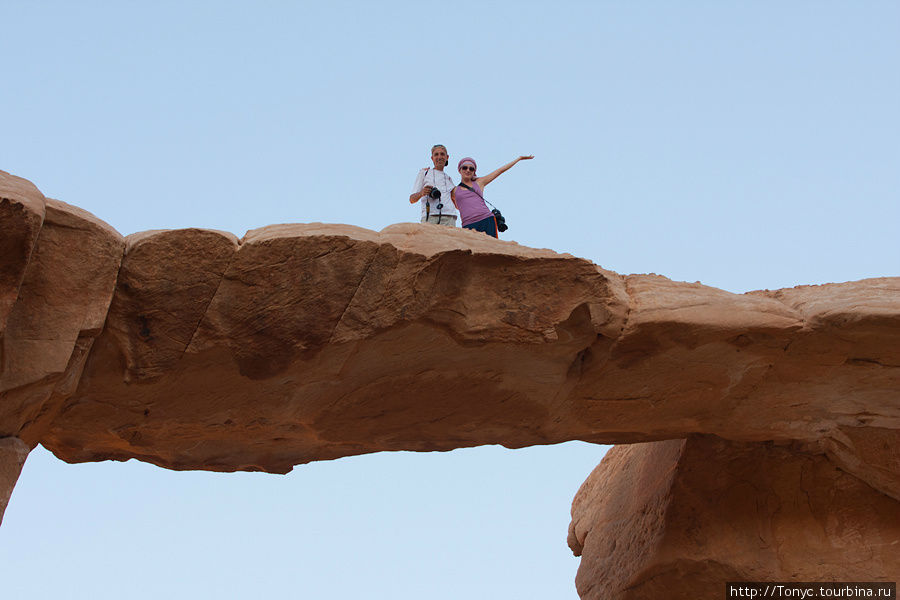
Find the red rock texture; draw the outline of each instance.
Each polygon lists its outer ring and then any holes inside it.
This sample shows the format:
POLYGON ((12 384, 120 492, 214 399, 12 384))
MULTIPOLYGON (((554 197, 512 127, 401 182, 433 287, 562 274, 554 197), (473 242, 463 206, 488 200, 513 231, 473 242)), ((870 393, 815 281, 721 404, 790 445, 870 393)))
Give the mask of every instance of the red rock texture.
POLYGON ((274 226, 250 232, 241 242, 229 234, 200 230, 149 232, 129 236, 103 333, 97 339, 77 389, 69 398, 8 433, 45 445, 67 461, 139 458, 170 468, 286 471, 299 462, 384 450, 442 450, 495 442, 513 447, 578 439, 599 442, 636 442, 710 433, 737 440, 825 440, 847 437, 840 431, 863 426, 898 429, 896 349, 900 346, 898 279, 887 279, 741 295, 655 276, 618 276, 581 259, 492 240, 467 231, 398 224, 378 234, 349 226, 312 225, 274 226))
POLYGON ((501 442, 512 446, 565 441, 572 434, 564 412, 555 408, 579 352, 590 346, 608 346, 621 329, 624 301, 621 279, 583 260, 496 242, 470 232, 444 232, 418 225, 396 226, 380 234, 346 226, 298 225, 251 231, 240 244, 228 234, 197 230, 141 234, 130 236, 105 328, 94 347, 79 386, 38 440, 67 461, 137 457, 173 468, 254 469, 283 472, 300 462, 382 450, 434 450, 501 442))
POLYGON ((14 305, 39 232, 44 218, 45 210, 45 199, 38 189, 30 182, 0 170, 0 331, 5 331, 9 313, 14 305))
POLYGON ((584 483, 573 503, 568 545, 583 558, 575 581, 579 594, 584 600, 666 598, 723 599, 725 581, 895 581, 900 569, 900 503, 835 466, 817 450, 794 444, 729 442, 713 436, 693 436, 688 439, 614 447, 584 483))
MULTIPOLYGON (((37 196, 33 203, 37 205, 39 199, 44 216, 30 253, 20 252, 2 256, 0 262, 8 263, 3 272, 22 272, 21 280, 15 288, 0 292, 3 297, 14 297, 15 301, 5 317, 5 326, 1 332, 2 358, 0 365, 0 436, 19 436, 34 444, 36 435, 32 431, 41 421, 49 423, 48 411, 52 412, 53 404, 73 394, 93 340, 101 333, 113 292, 124 246, 123 238, 109 226, 87 212, 58 201, 37 196), (25 259, 25 266, 16 265, 25 259)), ((0 174, 0 181, 7 181, 8 176, 0 174)))
POLYGON ((17 438, 9 437, 0 439, 0 524, 2 524, 4 514, 19 475, 29 453, 30 449, 25 443, 17 438))
MULTIPOLYGON (((576 499, 572 545, 584 558, 578 586, 587 597, 639 597, 691 579, 710 581, 735 574, 810 575, 826 572, 798 566, 817 547, 836 570, 835 548, 881 558, 870 531, 895 532, 894 512, 900 495, 900 277, 738 294, 652 275, 622 276, 575 257, 501 241, 471 231, 416 224, 393 225, 378 233, 345 225, 278 225, 250 231, 244 237, 203 229, 143 232, 124 239, 106 224, 80 209, 46 198, 28 182, 0 171, 0 436, 43 445, 67 462, 135 458, 173 469, 288 471, 298 463, 385 450, 444 450, 490 443, 514 447, 578 440, 602 443, 642 443, 613 451, 576 499), (828 531, 829 523, 860 518, 859 507, 875 512, 853 535, 828 531), (760 512, 724 488, 747 480, 761 505, 760 512), (765 528, 766 551, 753 540, 751 523, 765 528), (732 543, 725 538, 730 518, 740 523, 732 543), (816 529, 800 545, 789 544, 806 528, 816 529), (772 509, 771 498, 783 499, 791 509, 772 509), (719 508, 707 506, 717 498, 731 498, 719 508), (603 515, 632 514, 615 523, 603 515), (613 553, 601 538, 618 539, 613 553), (687 493, 693 485, 711 497, 687 493), (786 524, 784 513, 802 525, 786 524)), ((896 564, 871 562, 869 571, 846 567, 842 574, 854 577, 896 564)))

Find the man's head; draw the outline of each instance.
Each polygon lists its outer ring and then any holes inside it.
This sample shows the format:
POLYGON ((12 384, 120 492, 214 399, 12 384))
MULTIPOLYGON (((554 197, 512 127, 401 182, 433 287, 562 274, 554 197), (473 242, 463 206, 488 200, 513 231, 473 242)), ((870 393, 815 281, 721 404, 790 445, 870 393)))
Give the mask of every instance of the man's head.
POLYGON ((448 152, 445 146, 437 144, 433 146, 431 152, 431 156, 435 169, 442 170, 448 164, 449 156, 448 152))

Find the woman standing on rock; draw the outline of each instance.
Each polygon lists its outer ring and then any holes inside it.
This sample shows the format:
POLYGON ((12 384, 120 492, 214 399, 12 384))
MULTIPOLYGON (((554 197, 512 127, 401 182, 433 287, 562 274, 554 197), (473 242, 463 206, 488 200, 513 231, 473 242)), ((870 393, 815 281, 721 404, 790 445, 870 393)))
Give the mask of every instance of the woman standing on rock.
POLYGON ((533 159, 533 155, 520 157, 485 176, 477 177, 476 172, 477 165, 474 159, 467 157, 460 160, 457 167, 461 177, 461 183, 451 191, 451 198, 461 216, 463 228, 480 231, 497 239, 498 235, 497 222, 492 212, 486 205, 483 194, 484 187, 521 160, 533 159))

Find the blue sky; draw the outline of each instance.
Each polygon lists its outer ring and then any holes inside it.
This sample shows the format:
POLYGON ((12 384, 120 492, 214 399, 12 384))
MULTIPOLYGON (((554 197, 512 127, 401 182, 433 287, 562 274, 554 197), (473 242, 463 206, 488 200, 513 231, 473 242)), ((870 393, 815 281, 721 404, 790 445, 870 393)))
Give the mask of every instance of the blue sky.
MULTIPOLYGON (((738 292, 900 274, 900 4, 885 1, 452 3, 158 2, 32 2, 0 0, 0 57, 5 88, 0 97, 0 168, 33 181, 47 195, 87 209, 125 234, 157 228, 208 227, 237 233, 272 223, 321 221, 377 228, 418 218, 407 198, 417 169, 427 165, 431 144, 447 144, 453 162, 469 154, 484 173, 522 154, 535 154, 490 185, 486 197, 502 209, 511 228, 504 239, 582 256, 618 273, 655 273, 738 292)), ((39 448, 30 457, 0 529, 0 569, 5 588, 29 598, 154 598, 244 598, 261 590, 272 596, 332 598, 573 598, 576 561, 564 545, 570 500, 605 448, 576 443, 516 451, 485 447, 442 454, 383 454, 302 466, 289 475, 176 473, 133 462, 69 466, 39 448)))

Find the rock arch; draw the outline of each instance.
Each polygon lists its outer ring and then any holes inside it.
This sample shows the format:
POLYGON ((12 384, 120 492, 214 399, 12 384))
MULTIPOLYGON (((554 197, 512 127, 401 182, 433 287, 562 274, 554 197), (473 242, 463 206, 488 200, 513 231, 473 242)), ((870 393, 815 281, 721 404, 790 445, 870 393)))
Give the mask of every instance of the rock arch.
POLYGON ((620 444, 590 476, 574 501, 569 543, 583 558, 577 585, 583 598, 637 598, 680 587, 699 597, 722 579, 878 580, 900 571, 896 548, 900 535, 900 278, 887 278, 739 294, 651 275, 622 276, 575 257, 498 241, 473 232, 415 224, 394 225, 378 232, 342 225, 278 225, 250 231, 244 237, 203 229, 143 232, 125 238, 90 213, 44 196, 28 181, 0 171, 0 518, 29 448, 42 444, 66 462, 137 459, 174 469, 289 471, 295 464, 383 450, 444 450, 492 443, 513 448, 573 440, 620 444), (811 540, 796 533, 822 530, 811 540))

